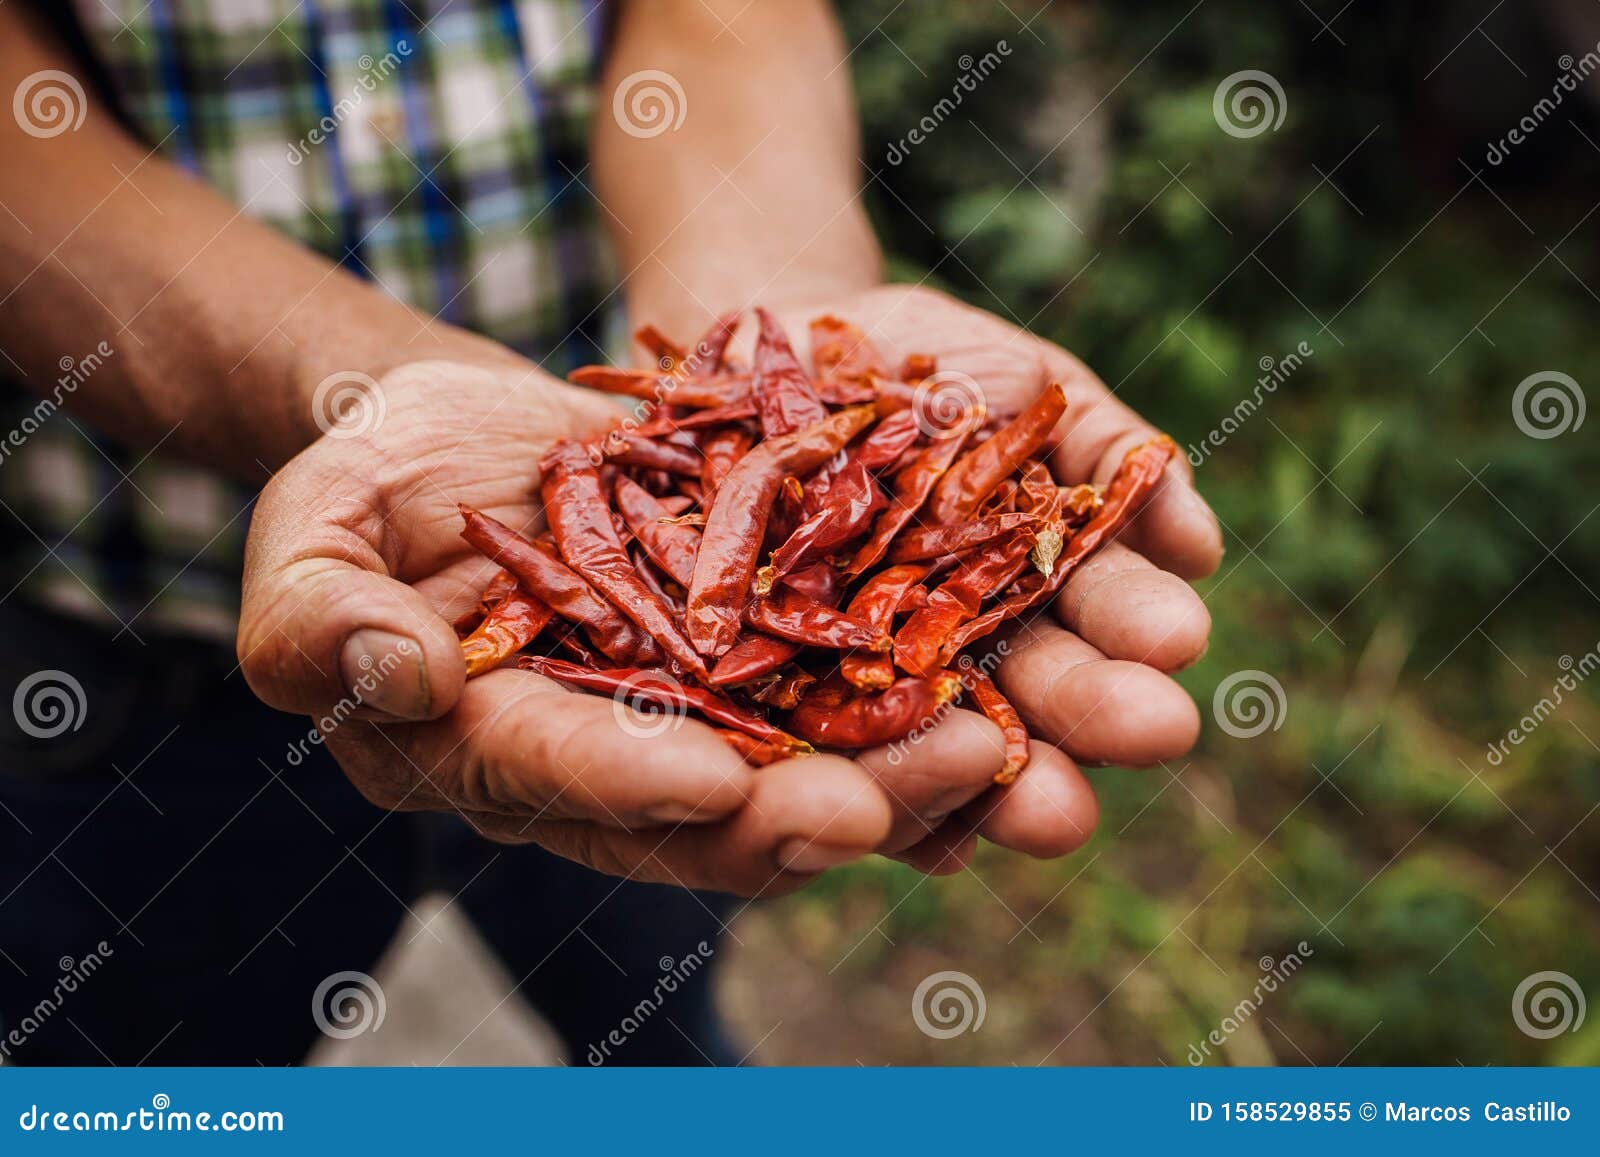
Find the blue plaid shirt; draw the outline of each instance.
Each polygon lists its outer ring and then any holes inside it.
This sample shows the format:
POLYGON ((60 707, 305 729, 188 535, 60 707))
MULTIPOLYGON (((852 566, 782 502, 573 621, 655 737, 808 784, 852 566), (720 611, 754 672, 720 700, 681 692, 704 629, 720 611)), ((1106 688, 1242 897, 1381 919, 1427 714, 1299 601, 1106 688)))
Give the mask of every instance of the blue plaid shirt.
MULTIPOLYGON (((602 32, 596 0, 73 0, 78 25, 128 124, 160 155, 204 179, 251 213, 422 311, 497 339, 558 372, 595 358, 620 323, 585 168, 588 128, 602 32)), ((231 637, 236 620, 242 551, 252 497, 250 490, 180 461, 119 446, 60 410, 0 460, 3 590, 133 631, 203 631, 231 637)), ((32 412, 38 398, 10 385, 0 387, 13 430, 32 412)))

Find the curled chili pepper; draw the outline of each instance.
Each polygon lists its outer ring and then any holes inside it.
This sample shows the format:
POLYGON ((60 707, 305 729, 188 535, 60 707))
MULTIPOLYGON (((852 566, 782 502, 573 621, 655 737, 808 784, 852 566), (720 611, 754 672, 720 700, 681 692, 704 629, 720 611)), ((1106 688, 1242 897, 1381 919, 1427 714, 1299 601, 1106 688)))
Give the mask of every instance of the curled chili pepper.
MULTIPOLYGON (((895 616, 910 591, 923 589, 919 584, 928 572, 926 566, 904 565, 889 568, 875 575, 864 584, 849 604, 848 612, 879 631, 888 632, 895 616)), ((895 680, 893 663, 888 654, 852 652, 841 659, 840 670, 844 679, 854 687, 867 690, 879 690, 889 687, 895 680)))
POLYGON ((853 749, 897 741, 933 721, 941 708, 961 693, 962 685, 958 677, 944 671, 931 678, 903 678, 879 693, 855 693, 843 679, 835 675, 809 693, 789 716, 789 725, 796 735, 817 745, 853 749))
POLYGON ((769 565, 757 571, 757 593, 765 594, 779 578, 823 559, 831 551, 866 533, 875 515, 884 505, 883 497, 865 467, 858 461, 847 464, 843 472, 834 480, 822 507, 799 525, 772 555, 769 565))
POLYGON ((998 689, 988 674, 964 656, 959 666, 959 677, 982 713, 1001 730, 1004 743, 1005 761, 994 777, 995 784, 1004 785, 1013 783, 1030 759, 1030 743, 1028 731, 1017 711, 998 689))
POLYGON ((961 450, 968 437, 982 423, 982 413, 974 411, 949 432, 934 440, 897 475, 889 506, 878 518, 869 537, 846 567, 846 574, 853 576, 862 574, 881 560, 898 534, 909 524, 961 450))
POLYGON ((480 624, 497 602, 517 588, 517 579, 508 570, 500 569, 492 578, 481 594, 478 601, 467 611, 457 618, 452 625, 459 638, 465 638, 480 624))
POLYGON ((859 648, 874 652, 886 652, 892 647, 892 639, 885 632, 847 613, 827 607, 784 585, 771 596, 754 599, 746 609, 745 619, 748 624, 767 634, 811 646, 843 650, 859 648))

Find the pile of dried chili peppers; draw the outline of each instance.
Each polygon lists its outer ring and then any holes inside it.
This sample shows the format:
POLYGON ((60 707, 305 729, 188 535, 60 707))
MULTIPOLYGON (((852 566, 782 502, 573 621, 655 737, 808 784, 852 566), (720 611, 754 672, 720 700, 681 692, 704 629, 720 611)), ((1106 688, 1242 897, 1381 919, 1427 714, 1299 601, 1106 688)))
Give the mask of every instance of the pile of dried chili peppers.
POLYGON ((920 355, 891 370, 859 328, 831 316, 810 323, 814 373, 806 372, 774 318, 758 308, 759 336, 749 368, 725 356, 739 315, 725 316, 689 351, 647 326, 637 339, 659 358, 659 372, 588 366, 570 376, 574 383, 643 400, 640 415, 593 444, 559 443, 542 459, 540 489, 549 529, 532 538, 464 506, 465 541, 501 566, 474 610, 457 624, 470 677, 510 661, 572 686, 705 717, 749 762, 759 765, 825 748, 851 750, 902 740, 963 696, 999 726, 1007 744, 1000 784, 1012 781, 1028 761, 1028 731, 967 647, 1054 597, 1074 568, 1125 525, 1156 485, 1175 446, 1163 436, 1132 449, 1106 486, 1058 487, 1041 458, 1065 407, 1064 391, 1054 384, 1019 414, 993 415, 976 397, 923 405, 935 361, 920 355))

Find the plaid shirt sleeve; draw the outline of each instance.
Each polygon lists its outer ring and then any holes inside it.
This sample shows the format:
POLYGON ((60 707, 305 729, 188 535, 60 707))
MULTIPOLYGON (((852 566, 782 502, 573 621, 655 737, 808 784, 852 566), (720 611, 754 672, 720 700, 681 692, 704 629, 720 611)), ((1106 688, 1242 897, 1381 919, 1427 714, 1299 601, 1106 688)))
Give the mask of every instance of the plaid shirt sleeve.
MULTIPOLYGON (((599 356, 621 325, 586 173, 586 139, 600 45, 599 0, 73 0, 82 31, 128 121, 156 153, 196 174, 251 213, 422 311, 493 337, 558 372, 599 356)), ((0 462, 5 587, 14 594, 103 621, 119 631, 186 631, 231 636, 235 625, 243 544, 253 496, 246 488, 164 456, 121 448, 60 410, 29 424, 38 399, 7 383, 0 390, 7 426, 31 430, 25 440, 11 439, 0 462)), ((63 351, 63 375, 83 374, 82 351, 63 351)))

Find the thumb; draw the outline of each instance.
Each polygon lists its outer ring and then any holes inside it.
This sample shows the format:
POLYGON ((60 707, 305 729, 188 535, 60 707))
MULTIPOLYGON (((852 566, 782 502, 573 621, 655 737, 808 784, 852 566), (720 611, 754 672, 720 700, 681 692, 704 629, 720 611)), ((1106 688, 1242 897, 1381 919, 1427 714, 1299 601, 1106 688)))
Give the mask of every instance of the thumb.
POLYGON ((451 627, 422 594, 391 577, 377 547, 383 527, 377 501, 360 503, 361 514, 352 520, 348 498, 335 498, 327 481, 304 454, 270 482, 258 502, 248 542, 237 649, 240 665, 250 687, 265 703, 285 711, 342 717, 360 706, 410 721, 437 717, 449 710, 459 697, 466 675, 459 644, 451 627))

